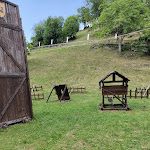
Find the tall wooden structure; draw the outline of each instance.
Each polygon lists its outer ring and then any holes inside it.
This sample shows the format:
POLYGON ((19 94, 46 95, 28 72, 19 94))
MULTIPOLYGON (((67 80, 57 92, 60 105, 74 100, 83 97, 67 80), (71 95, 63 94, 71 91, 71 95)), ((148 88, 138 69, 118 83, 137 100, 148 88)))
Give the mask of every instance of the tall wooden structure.
POLYGON ((128 85, 128 81, 130 81, 130 80, 116 71, 114 71, 110 73, 99 82, 100 90, 102 86, 102 103, 100 105, 100 109, 103 110, 129 110, 129 108, 127 104, 127 97, 128 85), (105 103, 105 99, 106 97, 111 104, 107 104, 105 103), (113 99, 116 99, 121 103, 117 104, 113 101, 113 99), (110 78, 112 79, 110 80, 106 80, 110 78), (116 79, 117 78, 119 79, 116 79))
POLYGON ((4 124, 7 125, 18 122, 22 120, 24 120, 25 117, 33 119, 32 104, 30 90, 29 76, 28 69, 26 50, 25 40, 24 37, 24 33, 22 29, 22 25, 18 6, 12 3, 5 0, 0 0, 0 127, 3 127, 4 124))

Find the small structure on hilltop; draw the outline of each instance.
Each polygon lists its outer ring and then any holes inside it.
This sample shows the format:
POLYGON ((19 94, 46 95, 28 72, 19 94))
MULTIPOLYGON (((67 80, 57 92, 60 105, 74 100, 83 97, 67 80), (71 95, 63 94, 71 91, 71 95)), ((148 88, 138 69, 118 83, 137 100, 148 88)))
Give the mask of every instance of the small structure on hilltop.
POLYGON ((55 85, 51 91, 49 96, 46 102, 47 104, 54 89, 58 97, 58 100, 55 101, 58 101, 59 100, 61 104, 62 100, 63 102, 70 101, 70 98, 67 86, 66 84, 61 84, 63 85, 55 85))
POLYGON ((128 81, 130 81, 130 80, 116 71, 114 71, 110 73, 99 82, 100 90, 102 87, 102 103, 100 105, 100 110, 128 110, 130 109, 127 104, 127 99, 128 85, 128 81), (105 99, 106 97, 111 104, 107 104, 105 103, 105 99), (116 99, 121 103, 117 104, 119 103, 116 104, 114 100, 116 99), (112 79, 109 79, 110 78, 112 79))

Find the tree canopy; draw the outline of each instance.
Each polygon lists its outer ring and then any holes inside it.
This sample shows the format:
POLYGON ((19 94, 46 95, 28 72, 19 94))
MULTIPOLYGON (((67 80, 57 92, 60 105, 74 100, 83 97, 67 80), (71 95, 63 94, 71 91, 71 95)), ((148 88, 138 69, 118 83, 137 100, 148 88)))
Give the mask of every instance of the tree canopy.
POLYGON ((45 28, 45 24, 43 20, 42 22, 37 23, 39 24, 34 25, 33 30, 34 33, 32 34, 34 35, 31 39, 34 43, 38 43, 38 41, 42 41, 40 42, 43 43, 43 36, 45 28))
POLYGON ((82 7, 78 9, 77 8, 78 15, 79 13, 79 18, 80 22, 84 23, 84 24, 89 21, 91 21, 92 17, 90 13, 90 9, 87 7, 84 6, 82 7))
POLYGON ((65 37, 70 37, 71 38, 75 37, 76 34, 79 30, 79 24, 78 17, 74 15, 73 16, 69 16, 65 21, 63 29, 63 33, 65 37))
POLYGON ((110 3, 107 3, 103 9, 103 10, 99 18, 97 23, 100 29, 99 34, 101 36, 109 34, 113 32, 123 33, 127 33, 132 31, 144 28, 145 25, 149 16, 149 10, 146 4, 144 3, 140 0, 116 0, 110 3))

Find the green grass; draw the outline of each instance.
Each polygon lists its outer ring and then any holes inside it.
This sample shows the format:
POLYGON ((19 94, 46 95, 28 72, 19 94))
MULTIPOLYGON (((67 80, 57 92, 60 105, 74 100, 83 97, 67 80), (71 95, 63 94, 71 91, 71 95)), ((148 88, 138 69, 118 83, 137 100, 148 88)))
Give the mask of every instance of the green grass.
MULTIPOLYGON (((33 101, 34 120, 26 124, 18 124, 11 126, 5 130, 0 130, 0 150, 47 150, 51 149, 53 150, 57 149, 92 150, 128 150, 146 150, 150 149, 150 99, 130 99, 127 101, 132 111, 100 111, 98 108, 102 98, 98 85, 98 82, 111 71, 116 70, 130 79, 129 88, 133 89, 136 87, 141 87, 142 85, 149 86, 150 66, 150 57, 135 57, 135 55, 129 55, 119 54, 115 51, 104 50, 100 48, 94 49, 90 46, 82 46, 70 48, 65 48, 54 51, 44 52, 32 54, 28 57, 31 85, 36 84, 43 85, 45 89, 45 97, 47 98, 52 87, 56 84, 66 83, 71 86, 81 86, 87 88, 87 94, 72 94, 71 97, 72 101, 60 104, 56 102, 46 104, 45 101, 33 101), (144 106, 146 106, 145 111, 143 111, 144 106)), ((50 100, 55 100, 56 96, 53 94, 50 100)))
POLYGON ((79 31, 76 35, 76 40, 75 38, 74 42, 85 41, 87 40, 87 35, 89 34, 90 35, 89 39, 92 40, 97 40, 98 38, 95 31, 88 29, 84 29, 86 30, 79 31))

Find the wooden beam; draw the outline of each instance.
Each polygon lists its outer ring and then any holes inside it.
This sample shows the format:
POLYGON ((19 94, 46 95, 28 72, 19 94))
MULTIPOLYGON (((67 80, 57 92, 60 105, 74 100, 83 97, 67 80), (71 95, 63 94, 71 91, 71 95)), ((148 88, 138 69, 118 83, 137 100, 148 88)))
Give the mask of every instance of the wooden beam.
POLYGON ((115 83, 115 74, 113 74, 113 80, 115 83))
POLYGON ((22 78, 26 77, 26 74, 24 73, 12 73, 4 72, 0 72, 0 78, 22 78))
POLYGON ((0 22, 0 27, 2 27, 10 29, 17 31, 19 31, 19 32, 23 30, 18 26, 16 26, 9 24, 7 24, 0 22))
POLYGON ((102 83, 120 83, 118 82, 122 83, 124 81, 105 81, 102 83))
POLYGON ((15 7, 19 6, 6 0, 1 0, 1 1, 11 5, 15 7))

